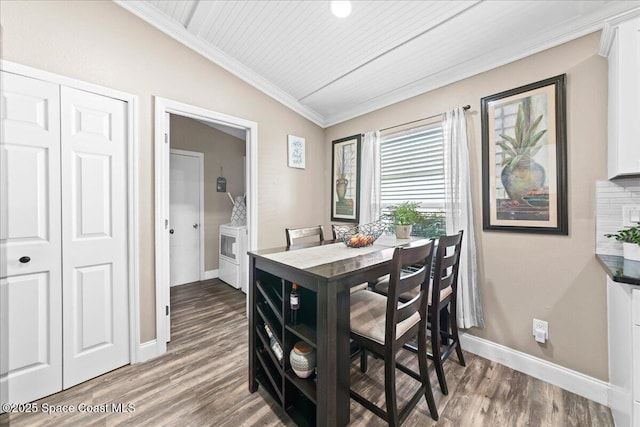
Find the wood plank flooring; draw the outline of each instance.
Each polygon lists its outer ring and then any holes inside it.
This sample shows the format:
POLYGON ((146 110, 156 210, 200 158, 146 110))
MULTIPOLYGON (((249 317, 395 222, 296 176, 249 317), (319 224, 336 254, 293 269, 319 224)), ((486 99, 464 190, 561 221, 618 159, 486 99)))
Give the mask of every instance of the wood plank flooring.
MULTIPOLYGON (((249 393, 247 383, 247 321, 244 315, 245 307, 244 294, 215 279, 173 288, 171 292, 172 312, 172 340, 165 355, 141 364, 129 365, 38 401, 38 405, 69 405, 75 409, 75 413, 35 414, 4 414, 0 416, 0 426, 10 426, 290 426, 294 425, 262 389, 253 394, 249 393), (133 412, 78 412, 78 405, 104 405, 108 407, 113 403, 134 404, 133 412)), ((431 420, 424 398, 403 425, 410 426, 581 426, 614 426, 610 410, 599 404, 472 354, 465 351, 467 367, 460 367, 454 355, 444 364, 450 392, 446 397, 440 392, 435 372, 430 370, 432 387, 440 415, 438 423, 431 420)), ((370 359, 368 374, 362 375, 354 364, 351 370, 351 383, 360 393, 384 406, 382 361, 370 359)), ((351 426, 384 426, 385 422, 351 400, 351 426)), ((401 404, 418 387, 416 382, 398 371, 397 382, 401 404)), ((410 367, 416 356, 406 351, 402 356, 410 367)))

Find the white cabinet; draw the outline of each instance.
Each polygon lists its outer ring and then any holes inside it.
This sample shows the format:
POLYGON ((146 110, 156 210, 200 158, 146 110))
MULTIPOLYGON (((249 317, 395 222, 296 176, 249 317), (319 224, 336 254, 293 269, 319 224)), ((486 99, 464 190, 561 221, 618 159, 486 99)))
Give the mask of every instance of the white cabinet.
POLYGON ((628 175, 640 175, 640 122, 638 118, 640 114, 640 7, 621 16, 608 21, 603 30, 600 52, 602 56, 608 57, 609 66, 608 97, 608 178, 613 178, 628 175))
POLYGON ((617 427, 640 427, 640 286, 629 285, 616 282, 607 276, 608 322, 609 344, 609 380, 610 384, 609 397, 609 404, 617 427))

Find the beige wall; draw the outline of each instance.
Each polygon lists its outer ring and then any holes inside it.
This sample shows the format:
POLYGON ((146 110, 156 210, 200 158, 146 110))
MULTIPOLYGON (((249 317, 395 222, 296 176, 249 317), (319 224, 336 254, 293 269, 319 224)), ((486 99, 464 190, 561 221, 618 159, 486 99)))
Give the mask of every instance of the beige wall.
POLYGON ((0 23, 2 27, 2 59, 127 92, 139 96, 139 152, 140 298, 141 342, 155 338, 154 227, 153 126, 153 96, 159 96, 258 122, 258 246, 265 247, 285 244, 284 227, 322 223, 326 216, 324 194, 325 147, 322 129, 162 33, 110 1, 56 1, 47 2, 25 1, 0 1, 0 23), (306 170, 287 168, 287 137, 289 133, 306 138, 306 170))
POLYGON ((219 253, 219 225, 230 222, 231 213, 233 205, 226 192, 216 192, 216 183, 218 176, 224 176, 227 180, 227 192, 231 193, 234 197, 245 194, 244 163, 245 149, 245 141, 189 118, 171 114, 170 119, 171 148, 193 151, 203 153, 204 157, 204 223, 205 245, 205 271, 218 269, 219 253), (219 174, 222 166, 222 175, 219 174))
POLYGON ((331 141, 342 137, 369 130, 379 129, 443 112, 457 106, 471 105, 468 122, 473 199, 480 274, 480 288, 487 328, 469 330, 472 334, 600 379, 607 380, 607 350, 605 273, 595 260, 595 180, 606 178, 607 62, 597 54, 600 34, 596 33, 558 47, 340 124, 326 130, 325 162, 329 162, 331 141), (481 202, 481 143, 480 98, 563 73, 567 74, 568 195, 569 236, 556 236, 482 231, 481 202), (546 345, 537 345, 532 336, 532 321, 534 317, 549 321, 550 339, 546 345))

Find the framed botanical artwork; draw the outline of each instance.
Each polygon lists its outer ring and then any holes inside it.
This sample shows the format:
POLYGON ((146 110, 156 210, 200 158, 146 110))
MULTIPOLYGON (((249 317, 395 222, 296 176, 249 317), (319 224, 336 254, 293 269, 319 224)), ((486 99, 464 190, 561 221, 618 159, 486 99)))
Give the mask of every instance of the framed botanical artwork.
POLYGON ((288 166, 294 168, 305 169, 305 138, 300 137, 292 135, 288 135, 288 166))
POLYGON ((567 198, 566 119, 565 97, 566 77, 564 74, 486 97, 481 99, 482 137, 483 230, 489 230, 568 235, 567 198))
POLYGON ((359 218, 360 174, 359 175, 360 164, 360 157, 361 135, 356 135, 336 140, 332 142, 332 172, 331 221, 350 222, 358 223, 359 218))

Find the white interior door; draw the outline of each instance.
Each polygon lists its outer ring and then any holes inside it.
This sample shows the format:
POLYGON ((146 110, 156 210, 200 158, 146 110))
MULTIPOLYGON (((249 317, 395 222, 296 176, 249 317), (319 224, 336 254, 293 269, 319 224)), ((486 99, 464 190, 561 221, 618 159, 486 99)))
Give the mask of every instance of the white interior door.
POLYGON ((200 280, 201 260, 200 252, 201 248, 200 242, 201 188, 202 184, 201 171, 203 160, 203 153, 198 153, 172 149, 170 153, 170 253, 170 287, 200 280))
POLYGON ((0 189, 0 324, 0 399, 2 403, 28 402, 62 389, 62 349, 60 197, 60 163, 59 86, 54 84, 8 73, 0 72, 1 96, 0 189))
POLYGON ((64 367, 63 386, 67 388, 129 363, 129 349, 127 253, 127 207, 126 152, 127 148, 126 117, 126 102, 70 88, 61 87, 62 180, 63 280, 64 367))

